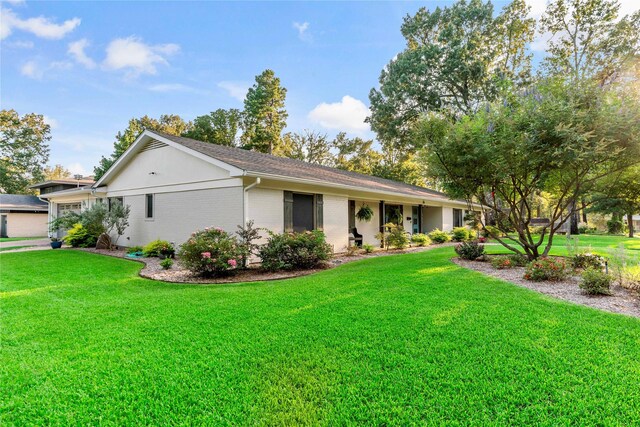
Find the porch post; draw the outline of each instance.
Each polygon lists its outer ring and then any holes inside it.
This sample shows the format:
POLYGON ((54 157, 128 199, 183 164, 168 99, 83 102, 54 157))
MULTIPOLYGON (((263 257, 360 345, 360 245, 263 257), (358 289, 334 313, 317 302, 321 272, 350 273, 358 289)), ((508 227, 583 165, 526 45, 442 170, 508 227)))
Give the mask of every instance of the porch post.
POLYGON ((418 206, 418 227, 419 233, 423 233, 422 220, 422 215, 423 205, 421 204, 419 205, 418 206))
MULTIPOLYGON (((384 233, 384 220, 385 203, 382 199, 379 203, 379 232, 384 233)), ((383 248, 384 244, 381 240, 381 246, 379 247, 383 248)))

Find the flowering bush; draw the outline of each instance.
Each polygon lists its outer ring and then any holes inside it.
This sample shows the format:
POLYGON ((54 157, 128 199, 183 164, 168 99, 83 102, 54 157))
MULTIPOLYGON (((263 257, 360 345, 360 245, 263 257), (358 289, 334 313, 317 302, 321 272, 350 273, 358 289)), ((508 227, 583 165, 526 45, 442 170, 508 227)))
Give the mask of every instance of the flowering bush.
POLYGON ((542 258, 533 261, 527 265, 525 272, 524 278, 528 280, 537 281, 558 281, 564 279, 567 275, 567 269, 564 260, 551 258, 542 258))
POLYGON ((263 268, 270 271, 314 268, 330 258, 332 253, 332 247, 326 242, 324 233, 320 231, 310 231, 312 232, 294 233, 285 233, 281 234, 269 233, 268 243, 260 247, 258 255, 261 260, 263 268))
POLYGON ((492 257, 490 262, 491 262, 492 267, 496 268, 497 269, 506 269, 514 267, 514 264, 509 257, 500 256, 498 257, 492 257))
POLYGON ((238 262, 246 254, 243 248, 234 237, 230 235, 220 228, 204 228, 206 229, 192 233, 191 237, 181 246, 178 254, 180 258, 180 262, 189 270, 198 275, 207 277, 224 275, 230 273, 237 268, 238 262))
POLYGON ((578 269, 584 269, 591 268, 599 270, 602 270, 605 264, 605 259, 601 256, 589 253, 579 253, 572 256, 570 261, 573 268, 578 269))

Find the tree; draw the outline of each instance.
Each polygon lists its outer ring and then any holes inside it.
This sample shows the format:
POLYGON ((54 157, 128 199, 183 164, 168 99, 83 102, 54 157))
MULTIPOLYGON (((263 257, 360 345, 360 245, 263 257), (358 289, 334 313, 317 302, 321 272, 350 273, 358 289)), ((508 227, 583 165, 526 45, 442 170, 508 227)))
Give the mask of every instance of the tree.
POLYGON ((272 70, 267 69, 255 78, 256 83, 249 89, 244 102, 243 123, 243 133, 241 139, 244 148, 271 154, 277 146, 281 143, 283 130, 286 126, 287 113, 285 108, 286 88, 281 86, 280 81, 272 70))
POLYGON ((478 203, 497 219, 498 228, 505 233, 514 230, 517 237, 503 237, 491 235, 513 252, 524 253, 531 259, 547 255, 553 243, 554 234, 571 213, 582 196, 592 190, 601 179, 636 162, 640 155, 640 142, 637 138, 640 128, 640 106, 637 99, 597 87, 589 82, 578 84, 555 80, 539 82, 535 88, 505 95, 502 101, 489 104, 483 109, 456 122, 434 114, 420 123, 415 135, 427 146, 428 169, 435 178, 439 179, 447 193, 452 197, 478 203), (531 233, 529 226, 535 211, 532 206, 532 200, 543 191, 552 194, 550 224, 542 228, 540 237, 531 233), (541 252, 540 249, 547 234, 549 239, 541 252))
POLYGON ((287 157, 305 161, 314 164, 328 166, 333 166, 334 162, 334 157, 331 151, 332 146, 326 134, 306 130, 302 133, 288 133, 283 136, 282 142, 275 150, 273 154, 283 157, 287 157))
POLYGON ((348 138, 344 132, 340 132, 332 142, 332 145, 336 151, 335 160, 335 167, 346 170, 371 175, 379 171, 383 158, 379 152, 372 148, 373 144, 373 140, 365 140, 358 137, 352 138, 348 138))
POLYGON ((592 200, 590 211, 611 214, 619 218, 626 215, 628 224, 628 236, 634 238, 633 215, 640 212, 640 164, 637 164, 612 175, 602 182, 592 196, 592 200))
POLYGON ((392 147, 385 147, 381 155, 382 159, 373 169, 373 175, 384 178, 407 183, 412 185, 425 186, 426 183, 424 169, 418 161, 417 155, 401 151, 392 147))
POLYGON ((158 131, 173 135, 180 136, 192 129, 193 123, 184 121, 179 115, 168 114, 170 115, 161 115, 159 119, 156 119, 146 116, 130 119, 127 128, 123 131, 117 133, 114 145, 114 151, 110 157, 102 157, 98 165, 94 169, 94 175, 96 180, 100 179, 116 160, 123 154, 142 132, 146 129, 158 131))
POLYGON ((550 33, 552 37, 549 42, 548 54, 543 63, 544 69, 551 75, 567 76, 576 81, 587 78, 594 78, 601 84, 609 83, 616 78, 629 62, 638 56, 640 49, 640 11, 617 21, 620 5, 617 0, 554 0, 548 4, 546 11, 541 20, 541 31, 550 33))
POLYGON ((70 178, 71 176, 71 172, 63 166, 59 164, 57 164, 51 167, 46 165, 43 172, 44 180, 52 180, 70 178))
POLYGON ((21 117, 15 110, 0 110, 0 192, 6 193, 25 194, 30 192, 27 186, 43 179, 43 168, 49 157, 50 126, 44 122, 44 116, 33 113, 26 114, 21 117))
POLYGON ((528 83, 530 72, 530 56, 525 49, 534 36, 535 21, 527 17, 529 8, 523 0, 516 0, 503 9, 502 13, 493 18, 493 4, 479 0, 460 0, 450 7, 438 8, 432 11, 422 8, 413 16, 405 16, 401 31, 408 44, 380 73, 380 88, 370 91, 371 116, 367 119, 383 145, 391 144, 404 151, 414 141, 411 137, 412 126, 424 114, 430 111, 442 112, 446 115, 453 117, 472 112, 482 103, 495 99, 502 82, 507 79, 520 84, 528 83))
POLYGON ((183 136, 206 142, 227 146, 237 146, 238 133, 241 121, 241 112, 237 109, 217 109, 209 114, 195 117, 192 128, 183 134, 183 136))

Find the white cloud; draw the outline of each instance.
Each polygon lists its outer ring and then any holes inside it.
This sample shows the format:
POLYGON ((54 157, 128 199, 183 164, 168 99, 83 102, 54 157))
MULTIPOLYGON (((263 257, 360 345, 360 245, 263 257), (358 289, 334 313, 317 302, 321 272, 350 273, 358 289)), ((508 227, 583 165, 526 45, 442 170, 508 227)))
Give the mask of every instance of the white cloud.
POLYGON ((68 43, 68 49, 67 53, 73 57, 75 61, 85 66, 86 68, 91 69, 95 68, 96 64, 85 52, 85 50, 90 44, 87 39, 81 39, 74 42, 68 43))
POLYGON ((20 70, 22 75, 30 78, 40 80, 43 76, 43 71, 38 65, 35 61, 31 60, 23 64, 20 70))
POLYGON ((49 116, 45 115, 43 115, 44 122, 49 125, 51 129, 57 129, 59 126, 59 124, 57 120, 49 116))
POLYGON ((159 84, 149 87, 149 90, 156 92, 193 92, 196 90, 189 86, 179 83, 166 83, 164 84, 159 84))
POLYGON ((308 118, 312 121, 318 123, 325 128, 357 133, 361 133, 370 130, 369 124, 363 122, 369 114, 369 108, 361 101, 350 96, 345 95, 340 102, 332 103, 322 103, 318 105, 308 114, 308 118))
POLYGON ((60 39, 73 30, 81 23, 80 19, 76 17, 65 21, 61 24, 56 24, 49 18, 42 16, 33 18, 21 19, 11 9, 0 8, 0 39, 6 38, 16 29, 31 33, 38 37, 49 39, 60 39))
POLYGON ((310 25, 308 22, 301 23, 295 22, 293 22, 293 28, 297 30, 299 39, 303 41, 311 41, 311 36, 308 32, 310 25))
POLYGON ((14 42, 4 42, 3 45, 5 47, 19 49, 31 49, 34 47, 34 43, 31 41, 16 41, 14 42))
POLYGON ((93 171, 89 172, 83 165, 78 162, 73 162, 75 163, 70 163, 65 166, 71 173, 72 175, 79 174, 85 177, 93 174, 93 171))
POLYGON ((103 65, 108 69, 117 70, 127 70, 129 76, 137 76, 141 74, 157 74, 157 65, 168 65, 167 57, 175 54, 179 52, 180 46, 176 44, 150 45, 146 44, 139 38, 132 36, 131 37, 112 40, 107 47, 106 52, 107 55, 103 65))
POLYGON ((217 86, 227 91, 230 96, 240 101, 244 101, 248 90, 250 86, 250 84, 246 82, 234 81, 222 81, 217 84, 217 86))
POLYGON ((2 1, 10 4, 14 6, 24 5, 27 2, 24 0, 4 0, 2 1))

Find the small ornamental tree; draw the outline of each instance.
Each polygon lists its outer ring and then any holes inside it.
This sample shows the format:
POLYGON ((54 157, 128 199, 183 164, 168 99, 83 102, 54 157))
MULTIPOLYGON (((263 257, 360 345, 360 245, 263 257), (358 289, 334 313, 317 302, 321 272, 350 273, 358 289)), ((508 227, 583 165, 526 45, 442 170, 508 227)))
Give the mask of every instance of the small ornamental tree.
POLYGON ((421 122, 414 135, 426 146, 425 156, 429 172, 440 181, 445 191, 452 197, 465 199, 470 203, 477 203, 496 220, 496 225, 501 234, 487 233, 513 252, 525 254, 530 259, 546 256, 551 248, 555 234, 580 203, 581 197, 588 192, 604 177, 638 161, 640 125, 640 110, 637 99, 611 88, 605 89, 586 83, 569 85, 557 80, 545 80, 535 88, 506 95, 500 102, 488 104, 475 113, 455 122, 433 114, 421 122), (541 227, 539 235, 530 232, 531 221, 536 215, 532 202, 541 191, 551 193, 549 224, 541 227))

